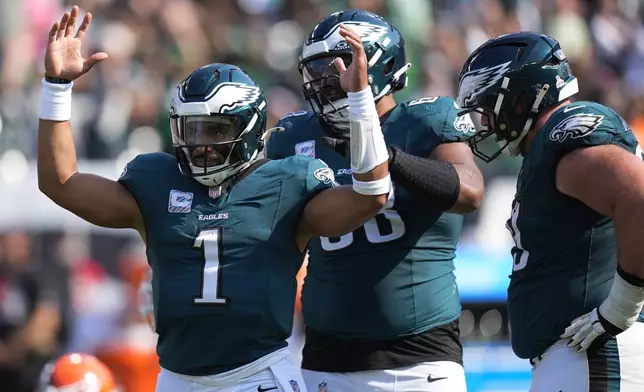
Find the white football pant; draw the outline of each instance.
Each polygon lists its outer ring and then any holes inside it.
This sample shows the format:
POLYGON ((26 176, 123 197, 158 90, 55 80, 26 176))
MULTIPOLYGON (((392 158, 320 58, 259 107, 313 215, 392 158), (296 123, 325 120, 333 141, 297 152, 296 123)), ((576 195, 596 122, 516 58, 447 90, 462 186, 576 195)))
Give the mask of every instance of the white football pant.
POLYGON ((302 373, 308 390, 314 392, 466 392, 466 386, 464 368, 458 363, 447 361, 437 361, 435 362, 426 362, 399 368, 384 370, 376 370, 346 373, 334 373, 320 372, 302 369, 302 373))
POLYGON ((530 392, 640 392, 644 391, 644 323, 637 322, 632 327, 615 337, 609 339, 602 347, 597 347, 593 344, 587 352, 578 353, 573 349, 566 347, 567 340, 560 340, 552 346, 540 357, 532 360, 534 362, 530 392))
POLYGON ((288 347, 268 355, 252 363, 225 373, 209 376, 193 376, 181 375, 161 368, 157 381, 156 392, 271 392, 307 392, 306 388, 301 375, 300 365, 291 357, 288 347), (270 361, 274 363, 266 366, 270 361), (279 359, 275 362, 272 359, 279 359))

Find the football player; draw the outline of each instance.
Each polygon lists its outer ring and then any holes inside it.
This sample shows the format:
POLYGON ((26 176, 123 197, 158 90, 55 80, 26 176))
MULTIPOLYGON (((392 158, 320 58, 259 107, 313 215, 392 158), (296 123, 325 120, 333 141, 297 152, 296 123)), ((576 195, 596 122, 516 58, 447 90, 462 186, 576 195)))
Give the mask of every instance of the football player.
POLYGON ((95 357, 91 355, 79 353, 70 353, 62 356, 46 366, 43 370, 41 376, 42 385, 38 392, 117 392, 118 390, 113 376, 110 370, 99 360, 95 357))
POLYGON ((274 161, 257 158, 265 136, 266 104, 262 91, 238 66, 213 64, 199 68, 176 88, 170 106, 170 121, 176 154, 155 153, 140 155, 128 164, 117 181, 78 172, 70 122, 72 82, 108 55, 100 52, 84 60, 79 49, 92 17, 88 13, 74 36, 78 7, 73 7, 49 32, 40 109, 38 152, 39 189, 56 203, 93 224, 106 227, 136 229, 146 243, 148 260, 151 266, 156 330, 161 369, 156 387, 159 392, 205 391, 241 392, 305 390, 298 364, 291 359, 286 341, 292 329, 297 273, 310 237, 344 235, 374 216, 385 204, 391 189, 385 145, 367 79, 367 61, 359 35, 346 27, 341 32, 353 50, 354 62, 347 68, 340 58, 335 62, 350 100, 351 133, 360 154, 352 156, 353 186, 336 186, 332 172, 322 161, 302 156, 274 161))
POLYGON ((519 357, 529 359, 534 364, 531 392, 573 391, 584 392, 644 390, 644 326, 640 312, 644 303, 644 172, 641 149, 627 123, 610 108, 594 102, 572 102, 571 97, 578 92, 578 83, 558 42, 549 36, 531 32, 521 32, 501 36, 487 42, 474 51, 465 64, 459 79, 458 102, 465 112, 479 112, 483 126, 469 141, 476 155, 489 162, 502 153, 523 158, 510 218, 506 224, 514 239, 512 275, 508 293, 508 303, 513 349, 519 357))
POLYGON ((362 10, 346 10, 325 17, 313 30, 303 47, 299 68, 304 80, 303 91, 313 110, 287 114, 278 123, 267 142, 267 158, 278 159, 296 154, 323 159, 333 170, 339 183, 352 184, 348 147, 349 131, 347 96, 341 87, 339 75, 332 65, 333 59, 340 56, 346 64, 356 60, 346 41, 339 33, 340 25, 347 25, 360 32, 369 64, 369 81, 390 155, 389 165, 395 189, 394 196, 379 214, 356 230, 343 236, 323 236, 312 240, 309 251, 309 264, 302 295, 306 340, 303 352, 303 373, 308 390, 350 391, 466 391, 458 323, 461 307, 454 274, 453 258, 463 221, 461 214, 475 210, 483 198, 483 180, 467 144, 460 142, 475 130, 468 115, 458 117, 454 99, 446 97, 429 97, 401 103, 395 103, 393 95, 407 84, 404 40, 399 31, 379 16, 362 10))

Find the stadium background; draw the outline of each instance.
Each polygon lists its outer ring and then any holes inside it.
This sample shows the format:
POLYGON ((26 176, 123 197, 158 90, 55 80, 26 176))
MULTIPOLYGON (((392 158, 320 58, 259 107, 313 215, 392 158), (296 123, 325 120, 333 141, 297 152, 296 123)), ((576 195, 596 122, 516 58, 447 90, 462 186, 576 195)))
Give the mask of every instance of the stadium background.
MULTIPOLYGON (((644 4, 639 0, 123 0, 79 0, 75 3, 94 14, 94 24, 88 37, 93 49, 108 51, 110 58, 75 83, 73 121, 80 168, 116 179, 124 164, 138 153, 170 149, 166 109, 171 88, 196 67, 211 62, 232 62, 245 68, 267 92, 270 125, 287 112, 309 108, 300 95, 301 78, 296 69, 298 53, 305 36, 319 19, 331 12, 350 7, 366 9, 386 16, 406 37, 408 59, 411 63, 409 87, 397 95, 398 101, 434 95, 454 95, 458 71, 469 53, 488 38, 516 30, 543 31, 559 39, 580 82, 581 92, 576 98, 596 100, 620 111, 644 142, 644 4)), ((134 304, 135 288, 146 265, 144 249, 133 232, 104 230, 91 227, 55 205, 38 192, 35 171, 37 105, 47 28, 69 3, 52 0, 0 0, 0 369, 20 367, 27 378, 36 374, 41 363, 54 353, 73 350, 94 353, 108 361, 130 391, 149 392, 157 371, 154 351, 155 337, 138 315, 134 304), (37 321, 6 288, 7 266, 37 277, 41 303, 57 305, 37 321), (10 324, 29 333, 31 351, 24 362, 16 361, 1 345, 10 324)), ((520 161, 501 158, 491 164, 480 166, 486 177, 486 199, 480 211, 467 217, 457 256, 457 277, 464 304, 461 322, 470 392, 526 391, 529 384, 529 364, 514 357, 507 343, 509 330, 504 302, 511 262, 508 249, 511 240, 504 227, 520 161)), ((291 342, 295 351, 302 340, 297 327, 291 342)))

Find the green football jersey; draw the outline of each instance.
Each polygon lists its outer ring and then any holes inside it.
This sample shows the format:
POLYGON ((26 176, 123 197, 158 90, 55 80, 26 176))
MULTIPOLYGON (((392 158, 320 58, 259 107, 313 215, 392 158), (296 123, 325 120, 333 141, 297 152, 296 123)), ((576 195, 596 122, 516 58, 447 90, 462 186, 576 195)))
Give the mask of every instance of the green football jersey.
POLYGON ((512 252, 514 262, 508 294, 508 303, 513 349, 520 358, 530 358, 541 354, 556 341, 573 319, 599 306, 608 295, 617 266, 617 248, 614 226, 611 219, 596 212, 580 201, 559 192, 556 186, 556 166, 564 155, 578 148, 609 144, 617 145, 641 157, 641 151, 635 137, 623 119, 611 109, 597 103, 583 101, 568 105, 556 111, 537 134, 524 159, 512 208, 512 215, 506 224, 516 242, 512 252))
MULTIPOLYGON (((381 340, 415 335, 458 318, 461 310, 460 301, 453 271, 456 244, 462 229, 462 216, 444 213, 415 198, 399 186, 395 186, 394 197, 378 215, 353 232, 339 238, 315 238, 309 244, 309 266, 302 294, 304 321, 307 326, 318 332, 346 339, 367 340, 381 340)), ((427 157, 438 144, 461 141, 474 131, 470 118, 457 117, 458 110, 453 100, 447 97, 430 97, 399 104, 381 119, 382 129, 387 144, 417 156, 427 157)), ((350 184, 352 180, 349 160, 320 142, 325 133, 317 117, 311 112, 296 112, 285 116, 278 123, 284 130, 273 132, 267 142, 267 157, 275 159, 297 154, 320 158, 334 170, 338 183, 350 184)))
POLYGON ((147 238, 147 257, 153 271, 153 290, 156 330, 159 336, 157 350, 162 367, 176 373, 200 376, 224 372, 247 364, 287 345, 286 340, 291 335, 296 287, 295 277, 303 261, 303 256, 294 242, 294 231, 306 202, 317 193, 334 185, 333 174, 322 161, 302 156, 264 163, 234 185, 227 193, 220 197, 191 178, 182 174, 174 157, 163 152, 138 156, 128 164, 119 180, 135 197, 144 219, 147 238))

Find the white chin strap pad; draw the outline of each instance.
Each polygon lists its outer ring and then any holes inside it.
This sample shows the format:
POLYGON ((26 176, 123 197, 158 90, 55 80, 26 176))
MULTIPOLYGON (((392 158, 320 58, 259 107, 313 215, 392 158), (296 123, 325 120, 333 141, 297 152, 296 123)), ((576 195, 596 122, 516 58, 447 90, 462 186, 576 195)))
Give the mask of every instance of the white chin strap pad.
MULTIPOLYGON (((348 92, 350 127, 351 153, 351 168, 353 173, 362 174, 370 171, 388 160, 388 153, 380 125, 380 121, 376 110, 374 98, 369 87, 357 93, 348 92)), ((354 180, 354 190, 359 193, 371 195, 387 194, 391 188, 391 181, 388 175, 387 177, 375 181, 363 182, 354 180)))

